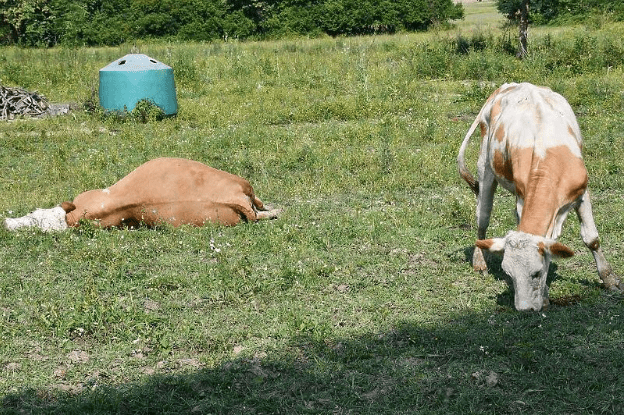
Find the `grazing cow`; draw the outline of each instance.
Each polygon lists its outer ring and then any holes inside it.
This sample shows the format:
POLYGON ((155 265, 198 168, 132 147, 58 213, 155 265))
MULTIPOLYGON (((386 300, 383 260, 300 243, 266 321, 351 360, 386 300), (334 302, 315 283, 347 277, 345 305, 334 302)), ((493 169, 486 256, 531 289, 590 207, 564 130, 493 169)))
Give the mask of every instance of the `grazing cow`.
POLYGON ((38 209, 25 217, 5 219, 5 228, 12 230, 26 226, 36 226, 45 230, 58 230, 77 226, 81 219, 91 220, 103 227, 136 226, 140 224, 151 226, 164 222, 177 226, 184 224, 200 226, 207 222, 220 223, 226 225, 236 225, 241 219, 251 221, 276 217, 280 210, 268 210, 254 194, 252 187, 248 181, 235 175, 209 167, 199 162, 176 158, 158 158, 145 163, 110 187, 102 190, 91 190, 78 195, 73 202, 64 202, 59 206, 49 209, 38 209))
POLYGON ((573 251, 556 240, 561 233, 563 223, 570 210, 574 207, 580 221, 582 240, 593 254, 600 277, 605 287, 614 290, 623 290, 624 286, 612 270, 601 250, 598 233, 594 222, 587 185, 588 177, 581 154, 582 142, 580 130, 571 107, 562 96, 545 87, 539 87, 526 83, 501 85, 488 99, 464 138, 457 160, 460 175, 477 194, 477 209, 478 239, 473 256, 474 270, 487 271, 482 251, 503 252, 502 268, 511 277, 515 293, 515 306, 517 310, 540 310, 548 305, 547 273, 552 258, 573 256, 573 251), (517 230, 508 232, 504 238, 485 239, 497 183, 516 195, 517 230), (480 127, 482 140, 478 162, 478 182, 470 173, 465 164, 465 151, 476 126, 480 127))

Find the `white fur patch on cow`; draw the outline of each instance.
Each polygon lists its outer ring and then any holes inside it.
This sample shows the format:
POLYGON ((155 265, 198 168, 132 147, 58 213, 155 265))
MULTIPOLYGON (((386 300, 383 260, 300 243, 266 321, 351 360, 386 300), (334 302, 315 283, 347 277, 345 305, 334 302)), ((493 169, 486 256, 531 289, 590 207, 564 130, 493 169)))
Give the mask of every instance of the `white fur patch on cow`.
POLYGON ((15 218, 6 218, 4 222, 4 227, 10 231, 14 231, 20 228, 29 227, 37 227, 44 231, 57 231, 64 230, 68 228, 66 220, 66 212, 59 206, 48 209, 38 209, 23 217, 15 218))
POLYGON ((110 190, 107 188, 103 189, 102 192, 106 194, 110 194, 110 190))

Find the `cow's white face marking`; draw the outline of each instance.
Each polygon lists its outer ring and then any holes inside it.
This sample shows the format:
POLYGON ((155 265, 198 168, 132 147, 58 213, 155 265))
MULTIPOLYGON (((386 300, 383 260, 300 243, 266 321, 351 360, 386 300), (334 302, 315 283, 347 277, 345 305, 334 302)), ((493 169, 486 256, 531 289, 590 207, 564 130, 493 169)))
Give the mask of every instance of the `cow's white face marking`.
POLYGON ((555 240, 519 231, 511 231, 503 238, 498 238, 476 241, 477 248, 487 249, 492 252, 504 252, 502 266, 506 274, 511 278, 515 293, 515 308, 520 311, 538 311, 549 305, 548 296, 547 276, 550 263, 552 258, 569 257, 575 254, 572 250, 555 240))
POLYGON ((515 294, 515 308, 520 311, 540 310, 548 305, 548 294, 547 277, 549 266, 551 262, 551 255, 547 248, 555 240, 550 240, 530 234, 511 230, 504 239, 504 254, 502 264, 502 268, 512 281, 515 294))
POLYGON ((60 206, 49 209, 38 209, 23 217, 15 218, 6 218, 4 222, 5 228, 10 231, 14 231, 20 228, 27 227, 37 227, 44 231, 55 231, 64 230, 68 228, 66 220, 66 212, 60 206))

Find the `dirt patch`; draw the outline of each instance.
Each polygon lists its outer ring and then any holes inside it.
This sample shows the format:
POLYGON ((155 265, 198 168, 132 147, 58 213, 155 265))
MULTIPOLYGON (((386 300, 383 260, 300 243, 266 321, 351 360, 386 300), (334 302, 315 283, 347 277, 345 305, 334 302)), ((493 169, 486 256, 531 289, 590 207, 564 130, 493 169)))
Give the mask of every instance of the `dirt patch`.
POLYGON ((67 357, 71 363, 85 363, 89 361, 89 356, 85 351, 79 350, 74 350, 67 355, 67 357))

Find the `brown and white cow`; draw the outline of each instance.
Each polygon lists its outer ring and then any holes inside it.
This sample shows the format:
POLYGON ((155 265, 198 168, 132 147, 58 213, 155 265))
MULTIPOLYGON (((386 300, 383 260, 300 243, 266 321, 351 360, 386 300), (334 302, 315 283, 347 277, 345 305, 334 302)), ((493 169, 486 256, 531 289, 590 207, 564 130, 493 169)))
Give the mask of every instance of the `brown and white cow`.
POLYGON ((49 209, 38 209, 25 217, 5 219, 5 228, 12 230, 27 226, 34 226, 46 230, 58 230, 77 226, 81 219, 93 220, 98 225, 104 227, 135 226, 142 224, 153 226, 162 221, 176 226, 187 224, 200 226, 207 222, 235 225, 242 220, 251 221, 276 217, 279 211, 266 209, 261 200, 256 197, 250 183, 242 178, 195 161, 177 158, 158 158, 145 163, 107 189, 87 191, 77 196, 73 202, 64 202, 59 206, 49 209))
POLYGON ((573 251, 556 240, 561 233, 563 223, 572 207, 576 210, 580 221, 582 241, 592 251, 603 286, 615 290, 623 290, 624 286, 613 272, 600 247, 599 236, 594 222, 588 188, 588 175, 581 155, 582 143, 580 130, 571 107, 562 96, 545 87, 538 87, 528 83, 502 85, 488 99, 464 138, 457 160, 460 175, 477 194, 477 209, 478 239, 473 256, 474 270, 487 271, 482 251, 503 252, 502 268, 512 278, 515 294, 515 306, 517 310, 540 310, 548 305, 547 275, 551 258, 573 256, 573 251), (497 183, 516 195, 517 230, 508 232, 504 238, 485 239, 497 183), (478 183, 466 167, 465 152, 471 137, 479 125, 482 139, 478 163, 478 183))

